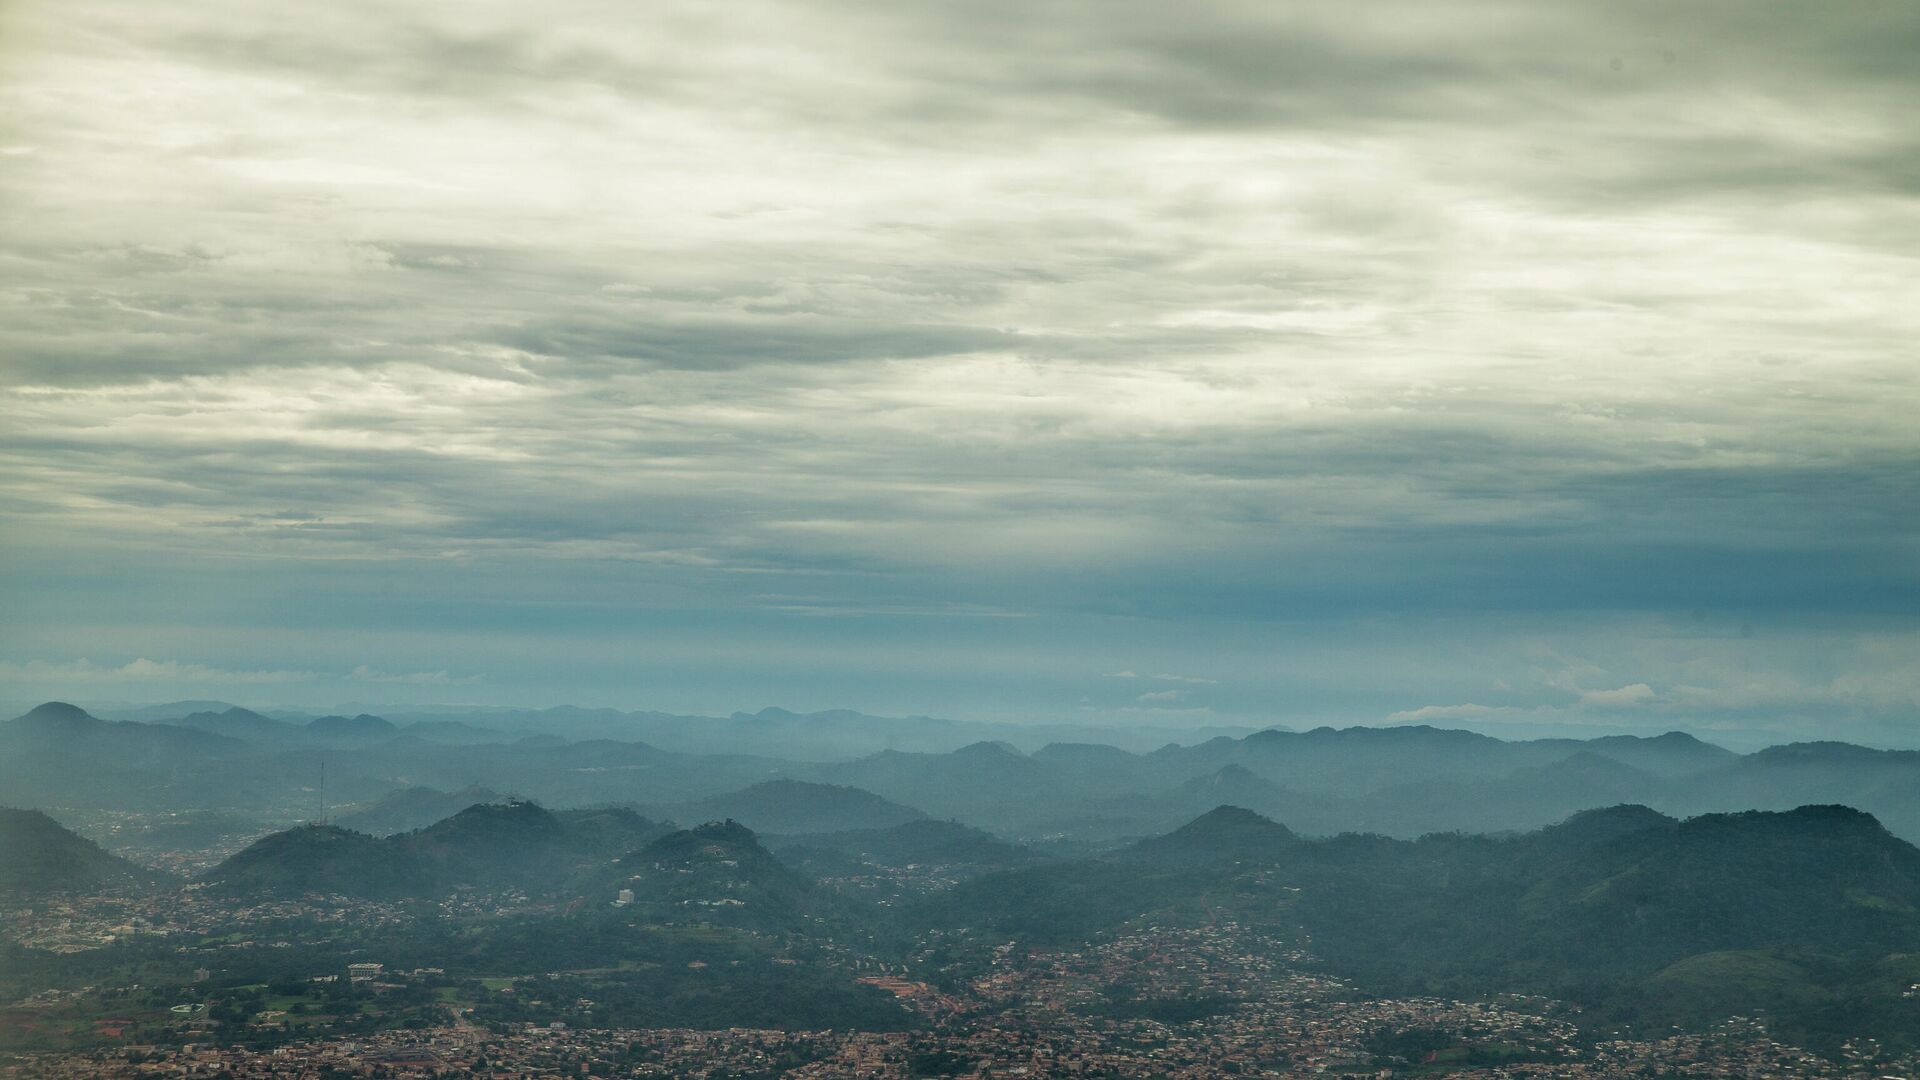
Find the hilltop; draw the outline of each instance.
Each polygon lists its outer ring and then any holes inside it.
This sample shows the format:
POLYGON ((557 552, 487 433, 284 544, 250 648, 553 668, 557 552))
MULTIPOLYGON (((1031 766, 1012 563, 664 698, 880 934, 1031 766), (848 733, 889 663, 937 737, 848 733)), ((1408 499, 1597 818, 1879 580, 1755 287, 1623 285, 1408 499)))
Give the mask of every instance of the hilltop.
POLYGON ((376 741, 391 738, 399 734, 399 728, 384 718, 368 714, 360 714, 352 717, 329 715, 316 718, 306 724, 304 730, 310 736, 324 740, 340 742, 363 741, 376 741))
POLYGON ((631 890, 630 911, 656 921, 708 923, 760 929, 799 927, 807 914, 839 906, 836 899, 817 890, 813 882, 771 855, 750 828, 728 819, 669 833, 619 860, 616 866, 602 877, 608 901, 616 898, 621 890, 631 890))
POLYGON ((470 785, 456 791, 448 792, 425 786, 403 788, 357 810, 339 816, 338 823, 344 827, 380 836, 424 828, 475 804, 500 802, 505 798, 502 794, 482 785, 470 785))
POLYGON ((261 838, 208 872, 202 880, 219 892, 231 896, 290 898, 306 895, 338 895, 378 899, 402 899, 426 895, 432 887, 429 871, 423 861, 401 848, 371 836, 333 826, 316 824, 298 827, 261 838))
POLYGON ((1177 919, 1197 910, 1302 926, 1328 965, 1383 993, 1468 996, 1502 990, 1566 998, 1623 1018, 1703 1020, 1712 1013, 1765 1011, 1810 1036, 1835 1025, 1839 1004, 1888 1024, 1900 1005, 1890 972, 1909 969, 1920 930, 1920 851, 1856 809, 1826 805, 1676 819, 1637 805, 1583 812, 1554 827, 1512 837, 1437 834, 1413 841, 1354 835, 1309 840, 1249 811, 1223 806, 1176 830, 1108 857, 986 875, 926 903, 920 916, 935 925, 1062 940, 1083 938, 1135 918, 1177 919))
POLYGON ((859 829, 880 829, 926 818, 923 812, 855 787, 782 779, 759 783, 742 790, 669 809, 670 816, 684 820, 735 820, 761 832, 789 834, 825 833, 859 829))
POLYGON ((432 899, 462 887, 491 889, 515 888, 542 895, 565 895, 576 888, 581 877, 606 863, 614 852, 631 849, 659 835, 662 827, 629 811, 551 811, 527 801, 475 804, 426 828, 381 838, 331 825, 304 826, 266 836, 209 871, 204 880, 230 895, 293 896, 312 893, 383 899, 432 899))
POLYGON ((1225 861, 1276 861, 1299 841, 1291 830, 1252 811, 1223 804, 1170 833, 1140 841, 1123 854, 1136 858, 1164 862, 1191 863, 1215 863, 1225 861))

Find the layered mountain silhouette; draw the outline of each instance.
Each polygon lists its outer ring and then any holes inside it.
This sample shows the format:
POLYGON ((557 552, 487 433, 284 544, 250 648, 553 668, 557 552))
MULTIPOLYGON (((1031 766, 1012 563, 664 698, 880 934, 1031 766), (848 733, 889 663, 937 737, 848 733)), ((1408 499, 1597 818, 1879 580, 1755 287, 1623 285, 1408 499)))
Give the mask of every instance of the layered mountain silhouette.
POLYGON ((1019 864, 1040 858, 1027 846, 1005 841, 986 832, 956 822, 921 819, 882 829, 861 829, 790 838, 792 843, 834 849, 869 859, 881 865, 900 866, 923 863, 1019 864))
POLYGON ((407 787, 394 792, 363 808, 340 816, 336 822, 343 827, 380 836, 423 828, 453 815, 474 804, 501 802, 505 796, 483 785, 470 785, 451 792, 423 786, 407 787))
POLYGON ((882 829, 862 829, 784 837, 773 848, 781 859, 809 873, 820 875, 858 874, 876 867, 897 870, 937 868, 947 875, 957 877, 1035 864, 1045 860, 1029 848, 956 822, 921 819, 882 829))
POLYGON ((735 792, 664 809, 667 816, 683 820, 736 820, 759 832, 794 834, 880 829, 926 818, 925 813, 858 788, 791 780, 771 780, 735 792))
POLYGON ((273 719, 259 713, 237 706, 218 711, 208 710, 198 711, 164 721, 170 725, 206 731, 247 741, 282 743, 299 741, 305 733, 302 726, 273 719))
MULTIPOLYGON (((369 714, 360 714, 352 717, 328 715, 297 723, 273 718, 246 708, 234 706, 219 711, 203 710, 160 721, 166 725, 205 731, 268 747, 291 746, 310 746, 377 743, 395 738, 403 730, 386 719, 369 714)), ((408 732, 425 737, 435 729, 424 729, 416 733, 409 727, 408 732)))
POLYGON ((172 726, 103 720, 72 704, 48 701, 0 728, 0 743, 15 752, 70 760, 91 758, 97 764, 128 763, 166 763, 174 760, 241 751, 245 746, 244 741, 210 732, 172 726))
POLYGON ((381 717, 363 713, 351 717, 332 715, 317 717, 305 726, 307 733, 318 739, 337 742, 374 741, 390 738, 399 734, 400 729, 391 722, 381 717))
POLYGON ((563 892, 623 851, 632 850, 664 831, 663 827, 626 810, 572 810, 555 813, 526 800, 473 805, 424 829, 382 838, 332 825, 310 825, 266 836, 206 873, 205 883, 231 895, 286 897, 314 894, 381 899, 429 899, 462 887, 485 889, 515 888, 542 894, 563 892))
POLYGON ((261 821, 314 812, 323 767, 331 803, 361 805, 342 823, 385 834, 422 827, 457 808, 408 787, 449 793, 476 784, 475 802, 514 789, 549 805, 622 804, 683 821, 732 818, 773 836, 883 827, 921 816, 961 821, 1006 835, 1059 838, 1082 845, 1115 843, 1169 831, 1215 804, 1238 805, 1283 822, 1305 837, 1362 831, 1408 839, 1436 831, 1500 832, 1534 830, 1591 807, 1637 802, 1677 816, 1843 802, 1872 813, 1898 835, 1920 839, 1920 752, 1876 750, 1839 743, 1805 743, 1740 755, 1684 734, 1514 741, 1429 727, 1275 729, 1138 751, 1081 741, 1054 742, 1025 753, 1005 740, 978 740, 943 751, 888 749, 843 760, 822 760, 832 739, 802 757, 767 756, 809 732, 869 733, 900 724, 900 746, 925 745, 915 731, 953 741, 977 728, 921 718, 892 720, 839 713, 802 714, 771 710, 716 719, 573 709, 417 715, 404 726, 374 715, 287 719, 216 702, 157 723, 102 720, 70 705, 52 702, 0 727, 0 789, 20 804, 255 815, 261 821), (685 746, 684 728, 699 728, 701 745, 734 746, 741 752, 688 753, 637 740, 649 733, 685 746))

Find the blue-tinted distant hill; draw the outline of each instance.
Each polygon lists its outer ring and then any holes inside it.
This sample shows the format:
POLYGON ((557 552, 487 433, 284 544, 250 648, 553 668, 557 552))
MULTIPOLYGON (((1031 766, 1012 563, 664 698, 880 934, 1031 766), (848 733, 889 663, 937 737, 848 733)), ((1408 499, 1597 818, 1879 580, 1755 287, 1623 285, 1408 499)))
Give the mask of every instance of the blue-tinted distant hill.
POLYGON ((968 875, 1023 866, 1045 860, 1031 849, 956 822, 921 819, 882 829, 861 829, 783 837, 773 841, 773 849, 783 860, 816 874, 858 873, 861 867, 880 867, 899 870, 915 867, 938 868, 950 874, 968 875))
POLYGON ((1282 818, 1309 836, 1368 830, 1403 837, 1444 830, 1491 832, 1537 828, 1583 809, 1633 801, 1682 812, 1787 807, 1810 802, 1852 800, 1869 808, 1904 835, 1920 836, 1920 755, 1853 748, 1804 751, 1786 747, 1744 757, 1686 735, 1507 741, 1469 732, 1408 725, 1404 727, 1268 731, 1139 753, 1090 744, 1053 744, 1026 756, 999 744, 979 744, 946 754, 885 753, 814 769, 811 777, 867 789, 940 815, 1012 833, 1076 835, 1108 839, 1166 831, 1212 804, 1226 802, 1282 818))
POLYGON ((337 823, 346 828, 379 836, 421 829, 447 818, 474 804, 500 802, 505 798, 502 794, 482 785, 471 785, 452 792, 421 786, 408 787, 394 792, 365 807, 338 816, 337 823))
POLYGON ((362 713, 352 717, 332 715, 318 717, 305 724, 305 732, 315 738, 331 742, 372 742, 393 738, 399 734, 399 727, 382 717, 362 713))
POLYGON ((9 799, 37 805, 117 807, 139 802, 146 790, 181 772, 219 766, 248 752, 250 744, 224 735, 172 726, 100 719, 71 704, 50 701, 0 726, 0 790, 9 799))
POLYGON ((146 705, 90 708, 90 712, 104 719, 148 723, 164 723, 197 713, 221 713, 239 707, 230 702, 211 700, 185 700, 146 705))
POLYGON ((1004 821, 1003 814, 984 819, 981 810, 996 805, 1012 810, 1064 794, 1072 789, 1048 786, 1058 776, 1051 766, 1002 742, 979 742, 942 755, 887 751, 849 762, 821 767, 815 775, 828 782, 858 787, 897 800, 913 799, 913 804, 934 814, 966 821, 1004 821))
POLYGON ((250 742, 278 745, 305 742, 308 734, 303 726, 273 719, 248 709, 235 706, 218 711, 204 710, 161 721, 170 725, 210 732, 250 742))
POLYGON ((47 702, 0 727, 0 741, 23 750, 105 752, 108 764, 121 757, 211 754, 241 750, 243 741, 217 734, 172 726, 100 719, 73 705, 61 702, 47 702))
POLYGON ((649 807, 684 821, 730 815, 774 831, 882 826, 881 819, 801 820, 796 809, 726 805, 713 800, 771 780, 859 789, 892 804, 1016 837, 1047 837, 1074 844, 1114 844, 1168 831, 1219 802, 1243 806, 1310 836, 1361 830, 1408 838, 1432 831, 1526 831, 1593 807, 1632 801, 1681 815, 1843 801, 1869 811, 1899 835, 1920 837, 1920 753, 1872 750, 1843 744, 1802 744, 1741 755, 1684 735, 1514 741, 1427 726, 1275 729, 1140 750, 1088 741, 1087 732, 1029 749, 1004 739, 979 739, 941 750, 886 749, 836 760, 818 759, 841 740, 892 729, 905 741, 1007 727, 773 710, 723 719, 576 709, 422 714, 403 725, 371 713, 297 723, 235 708, 191 714, 194 725, 112 723, 52 703, 0 731, 0 785, 21 802, 102 809, 169 809, 279 817, 311 815, 320 802, 319 775, 324 768, 331 805, 369 804, 406 787, 451 791, 476 783, 498 792, 517 791, 552 806, 615 804, 649 807), (690 752, 638 739, 643 732, 674 740, 754 747, 751 753, 690 752), (805 758, 776 756, 788 738, 818 740, 805 758))
POLYGON ((1076 725, 995 723, 919 716, 883 717, 842 709, 805 713, 773 707, 721 717, 562 706, 544 710, 500 709, 387 710, 382 714, 400 724, 455 721, 504 733, 557 735, 571 741, 592 740, 641 741, 672 752, 700 754, 742 754, 816 763, 864 756, 883 751, 942 753, 981 741, 1002 741, 1032 750, 1050 742, 1108 742, 1143 751, 1173 741, 1192 742, 1218 734, 1244 735, 1249 728, 1106 728, 1076 725))
POLYGON ((1669 777, 1692 775, 1730 764, 1741 756, 1732 751, 1701 740, 1691 735, 1675 731, 1652 737, 1619 735, 1583 740, 1534 739, 1532 744, 1541 749, 1564 750, 1569 754, 1591 753, 1656 776, 1669 777))
POLYGON ((663 815, 679 820, 735 820, 759 833, 798 834, 882 829, 926 818, 926 813, 858 788, 790 780, 770 780, 738 791, 663 809, 663 815))
POLYGON ((1869 808, 1903 836, 1920 834, 1920 751, 1880 750, 1836 742, 1810 742, 1771 747, 1732 760, 1721 767, 1692 777, 1673 792, 1672 803, 1683 811, 1738 808, 1780 809, 1812 802, 1840 801, 1869 808))
POLYGON ((498 743, 508 741, 505 733, 492 729, 452 720, 417 721, 406 724, 400 730, 406 735, 432 741, 471 744, 498 743))

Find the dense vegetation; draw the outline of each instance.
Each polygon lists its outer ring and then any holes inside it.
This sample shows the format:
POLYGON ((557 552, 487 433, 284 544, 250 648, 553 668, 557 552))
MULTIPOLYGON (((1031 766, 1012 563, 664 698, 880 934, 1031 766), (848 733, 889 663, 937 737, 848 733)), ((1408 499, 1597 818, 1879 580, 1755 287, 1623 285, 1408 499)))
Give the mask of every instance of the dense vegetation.
POLYGON ((206 882, 229 895, 293 897, 314 894, 383 899, 432 897, 460 887, 524 889, 545 895, 576 890, 614 858, 667 831, 665 827, 624 809, 550 811, 528 801, 476 804, 430 827, 381 839, 335 826, 311 825, 266 836, 207 873, 206 882))
POLYGON ((150 883, 155 875, 106 852, 92 842, 71 833, 40 811, 0 808, 0 897, 33 897, 51 893, 83 891, 150 883))
POLYGON ((1920 1045, 1920 1004, 1900 994, 1920 977, 1920 853, 1866 815, 1844 807, 1815 806, 1784 813, 1750 812, 1677 821, 1636 806, 1589 812, 1554 828, 1518 837, 1435 835, 1412 842, 1354 835, 1313 842, 1240 810, 1221 808, 1180 831, 1108 857, 986 876, 927 902, 915 916, 935 925, 981 927, 1040 940, 1080 939, 1139 915, 1195 908, 1269 920, 1284 912, 1306 930, 1313 949, 1334 969, 1381 993, 1473 995, 1505 991, 1544 994, 1581 1003, 1607 1021, 1656 1025, 1704 1022, 1735 1014, 1768 1016, 1787 1035, 1818 1043, 1869 1030, 1900 1045, 1920 1045))

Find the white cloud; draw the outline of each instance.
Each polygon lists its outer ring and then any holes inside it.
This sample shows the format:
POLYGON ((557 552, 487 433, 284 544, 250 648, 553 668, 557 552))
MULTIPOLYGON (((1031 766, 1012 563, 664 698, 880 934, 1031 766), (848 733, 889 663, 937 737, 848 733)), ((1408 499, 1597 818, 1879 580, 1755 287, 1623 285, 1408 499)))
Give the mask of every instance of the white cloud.
POLYGON ((390 673, 375 670, 366 665, 359 665, 348 674, 348 679, 359 682, 429 686, 466 685, 481 681, 482 675, 452 676, 445 670, 405 673, 390 673))
POLYGON ((1472 703, 1461 703, 1448 705, 1434 704, 1391 713, 1386 719, 1392 723, 1422 723, 1435 720, 1471 720, 1482 721, 1520 714, 1526 711, 1510 707, 1498 707, 1472 703))
POLYGON ((25 683, 49 681, 80 683, 178 683, 244 685, 261 685, 308 682, 322 677, 313 672, 281 670, 235 671, 173 660, 161 661, 138 658, 118 667, 95 664, 86 658, 63 663, 35 660, 24 662, 0 661, 0 680, 25 683))
POLYGON ((1607 707, 1643 705, 1656 701, 1659 695, 1646 683, 1636 683, 1609 690, 1588 690, 1580 692, 1580 704, 1607 707))
POLYGON ((98 664, 87 659, 59 662, 33 659, 25 662, 0 661, 0 681, 41 685, 76 684, 204 684, 237 686, 344 681, 422 686, 469 685, 483 680, 479 674, 456 676, 444 670, 401 673, 383 672, 362 664, 342 676, 301 670, 231 670, 175 660, 157 661, 139 657, 120 666, 98 664))

